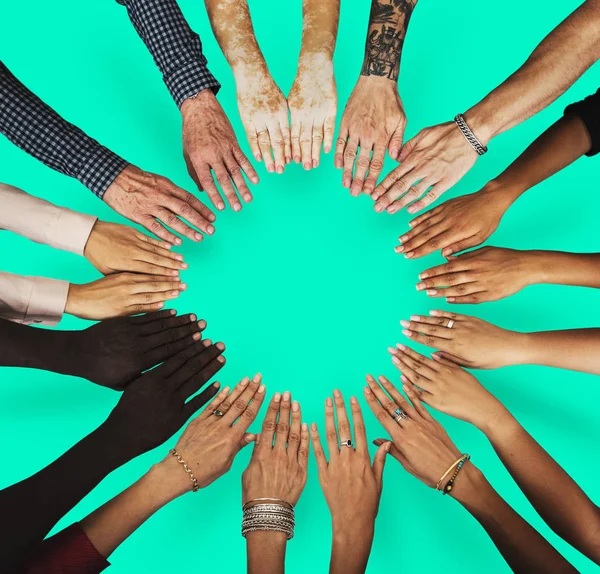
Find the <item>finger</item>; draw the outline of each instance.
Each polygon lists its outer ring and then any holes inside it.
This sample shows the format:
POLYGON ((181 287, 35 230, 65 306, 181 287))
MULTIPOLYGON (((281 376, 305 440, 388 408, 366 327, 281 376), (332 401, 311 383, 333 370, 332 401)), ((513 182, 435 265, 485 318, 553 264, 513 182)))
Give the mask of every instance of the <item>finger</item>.
POLYGON ((178 316, 175 315, 176 311, 168 310, 165 315, 161 315, 163 312, 147 315, 150 316, 154 316, 152 320, 146 323, 140 331, 143 336, 150 337, 156 334, 160 334, 169 330, 183 326, 192 324, 196 324, 201 332, 207 327, 206 321, 203 320, 197 321, 197 316, 194 314, 186 314, 178 316))
MULTIPOLYGON (((384 194, 379 197, 374 206, 375 212, 381 212, 388 209, 390 205, 408 192, 414 183, 423 178, 416 170, 412 170, 405 175, 390 186, 384 194)), ((393 210, 397 211, 399 209, 396 205, 393 210)))
POLYGON ((175 389, 181 389, 184 384, 203 370, 210 362, 219 358, 224 361, 224 357, 221 356, 225 349, 224 344, 220 342, 214 345, 210 339, 206 339, 201 342, 201 350, 182 365, 173 373, 169 376, 169 381, 175 389))
POLYGON ((283 135, 279 123, 273 123, 268 126, 271 143, 275 159, 276 172, 280 174, 283 173, 285 165, 285 144, 283 135))
POLYGON ((344 400, 340 391, 336 389, 333 393, 334 395, 335 408, 337 417, 338 431, 340 442, 344 442, 348 440, 352 441, 352 435, 344 400))
POLYGON ((349 189, 351 186, 353 173, 354 163, 357 156, 358 141, 350 136, 343 153, 343 163, 342 186, 349 189))
MULTIPOLYGON (((428 392, 433 393, 435 389, 435 383, 425 374, 425 370, 421 368, 421 373, 417 372, 417 363, 409 357, 400 353, 392 357, 393 362, 402 374, 400 378, 402 382, 406 384, 410 383, 419 387, 428 392)), ((431 374, 435 374, 432 370, 431 374)))
POLYGON ((314 455, 317 463, 318 471, 320 475, 327 470, 328 463, 325 455, 318 431, 316 423, 312 423, 311 426, 311 432, 310 432, 313 448, 314 455))
POLYGON ((306 472, 308 466, 308 462, 310 439, 308 430, 308 426, 306 423, 302 423, 301 428, 301 434, 300 445, 298 451, 298 463, 301 468, 306 472))
POLYGON ((420 200, 416 202, 407 209, 408 213, 412 214, 426 207, 431 204, 435 201, 444 193, 448 190, 450 186, 442 181, 438 183, 420 200))
POLYGON ((200 185, 206 192, 210 200, 217 210, 221 210, 225 209, 225 204, 216 186, 211 173, 211 167, 207 164, 204 163, 200 164, 194 164, 194 169, 200 185))
POLYGON ((129 295, 127 299, 127 306, 126 308, 128 312, 133 313, 144 312, 137 309, 141 306, 149 305, 155 303, 163 303, 168 300, 172 300, 178 298, 181 291, 177 290, 170 291, 154 292, 150 291, 129 295))
POLYGON ((244 433, 241 438, 238 442, 238 452, 243 449, 243 448, 256 441, 257 435, 250 433, 244 433))
POLYGON ((334 133, 335 127, 335 116, 330 116, 326 118, 324 125, 324 151, 326 155, 331 151, 333 144, 334 133))
MULTIPOLYGON (((371 198, 375 201, 381 197, 397 182, 415 168, 411 165, 406 163, 400 165, 390 172, 376 188, 371 196, 371 198)), ((402 193, 408 191, 407 187, 402 193)))
MULTIPOLYGON (((396 354, 400 353, 406 356, 428 370, 428 374, 428 378, 434 378, 436 374, 439 370, 435 362, 431 359, 402 344, 397 344, 393 353, 390 348, 390 354, 396 354), (434 371, 430 374, 429 371, 434 371)), ((416 366, 413 370, 418 370, 421 366, 416 366)))
POLYGON ((205 344, 211 340, 205 340, 184 349, 168 360, 157 369, 163 377, 167 379, 182 368, 187 362, 187 361, 200 354, 205 348, 205 344))
POLYGON ((200 233, 179 219, 174 212, 159 206, 155 211, 154 215, 164 224, 184 236, 196 242, 202 241, 203 237, 200 233))
POLYGON ((387 439, 378 438, 372 441, 373 444, 379 447, 385 444, 389 444, 389 454, 397 460, 406 468, 410 466, 406 458, 396 446, 392 442, 387 439))
POLYGON ((387 207, 387 211, 390 213, 395 213, 399 211, 416 199, 422 196, 434 182, 431 178, 424 178, 416 183, 411 184, 410 188, 406 194, 387 207))
POLYGON ((446 352, 441 352, 439 351, 432 354, 432 358, 437 362, 446 366, 450 367, 454 367, 457 365, 465 367, 469 367, 469 363, 463 359, 453 354, 446 352))
POLYGON ((312 134, 313 128, 312 123, 308 123, 304 120, 300 126, 300 139, 301 159, 304 170, 310 170, 312 167, 312 134))
POLYGON ((250 147, 254 158, 258 161, 262 161, 262 155, 259 144, 258 140, 257 131, 253 125, 246 125, 245 128, 248 141, 250 147))
MULTIPOLYGON (((471 271, 464 272, 460 272, 440 275, 422 281, 417 284, 417 291, 427 291, 435 289, 440 289, 453 286, 455 287, 459 285, 466 285, 470 283, 477 283, 477 280, 473 276, 471 271)), ((446 294, 445 290, 442 294, 446 294)))
POLYGON ((281 119, 279 123, 281 132, 283 137, 284 145, 285 163, 288 164, 291 162, 292 156, 292 152, 291 135, 290 128, 288 122, 288 118, 286 117, 281 119))
POLYGON ((446 296, 446 302, 450 304, 477 304, 492 301, 494 301, 502 297, 493 296, 489 293, 484 291, 480 291, 475 293, 467 295, 457 296, 446 296))
POLYGON ((370 165, 370 157, 373 144, 371 143, 361 142, 360 151, 357 158, 355 171, 351 186, 351 194, 354 196, 358 196, 363 190, 365 178, 370 165))
POLYGON ((438 215, 442 210, 445 204, 436 207, 418 216, 409 222, 409 226, 413 229, 417 227, 422 224, 434 215, 438 215))
POLYGON ((324 137, 324 129, 322 123, 317 125, 313 125, 312 132, 312 146, 311 150, 312 158, 312 167, 315 168, 319 166, 320 160, 321 148, 323 143, 324 137))
POLYGON ((292 421, 288 439, 288 456, 292 457, 292 461, 298 458, 298 450, 300 446, 301 436, 301 413, 300 404, 296 401, 292 401, 291 412, 292 421))
MULTIPOLYGON (((369 388, 386 412, 391 421, 395 424, 397 423, 393 420, 396 410, 401 406, 391 399, 390 399, 386 393, 377 383, 372 375, 367 375, 366 379, 369 388)), ((402 421, 396 424, 402 425, 404 421, 402 421)))
POLYGON ((464 255, 452 258, 447 263, 430 268, 418 275, 422 281, 423 280, 430 278, 462 272, 471 270, 472 265, 464 255))
POLYGON ((441 232, 440 229, 438 235, 431 238, 421 246, 413 249, 412 250, 406 249, 406 258, 418 258, 429 254, 435 251, 444 249, 447 244, 452 243, 453 240, 461 234, 451 231, 441 232))
POLYGON ((199 394, 194 397, 184 405, 183 411, 186 419, 193 415, 209 401, 215 396, 219 389, 219 383, 214 383, 206 388, 199 394))
POLYGON ((240 197, 246 202, 250 202, 252 199, 252 195, 247 185, 240 165, 232 153, 225 157, 225 160, 227 169, 234 183, 240 197))
POLYGON ((342 122, 339 130, 338 137, 336 141, 336 148, 334 158, 334 164, 335 168, 340 169, 344 168, 344 152, 347 142, 349 136, 347 127, 344 122, 342 117, 342 122))
POLYGON ((335 423, 333 402, 331 398, 327 397, 325 404, 325 416, 326 438, 330 460, 332 461, 339 456, 339 446, 335 423))
POLYGON ((205 328, 206 324, 204 321, 200 322, 196 320, 196 315, 192 314, 188 314, 177 317, 173 317, 172 320, 155 321, 145 327, 148 331, 158 329, 152 334, 148 334, 143 338, 144 347, 149 350, 177 341, 189 335, 198 334, 205 328))
MULTIPOLYGON (((454 300, 466 296, 472 296, 478 294, 482 294, 484 291, 484 287, 479 283, 481 282, 475 280, 475 281, 464 283, 454 286, 441 289, 430 289, 426 291, 427 295, 431 297, 445 297, 447 302, 451 303, 456 301, 454 300)), ((479 302, 478 298, 475 302, 479 302)))
POLYGON ((443 231, 446 230, 445 220, 440 216, 432 216, 410 230, 398 238, 402 248, 397 249, 398 253, 411 251, 424 244, 430 239, 438 235, 443 231))
POLYGON ((234 211, 239 211, 242 209, 242 205, 233 186, 230 173, 224 163, 218 162, 213 165, 212 168, 214 172, 216 180, 225 195, 227 202, 234 211))
POLYGON ((369 172, 364 184, 363 189, 364 193, 371 195, 377 185, 377 181, 381 173, 385 156, 385 147, 376 143, 374 149, 369 168, 369 172))
POLYGON ((258 132, 258 143, 262 157, 264 161, 267 171, 271 173, 275 172, 275 165, 271 151, 271 140, 269 132, 266 126, 258 132))
POLYGON ((181 270, 185 269, 189 266, 173 258, 159 255, 144 249, 140 249, 136 251, 131 270, 137 273, 156 275, 179 276, 181 270))
MULTIPOLYGON (((173 195, 177 197, 179 201, 172 206, 178 205, 180 209, 176 213, 206 233, 210 235, 214 233, 214 227, 210 224, 215 221, 216 217, 213 212, 192 194, 174 185, 172 191, 173 195)), ((171 208, 170 204, 166 204, 167 207, 171 208)))
POLYGON ((139 303, 133 304, 116 312, 118 317, 152 312, 164 308, 164 301, 161 301, 153 303, 139 303))
POLYGON ((394 132, 392 136, 388 145, 389 154, 392 159, 397 160, 403 145, 404 132, 405 126, 403 121, 394 132))
POLYGON ((440 310, 431 310, 430 315, 434 317, 446 317, 444 318, 452 319, 456 322, 461 322, 466 320, 469 318, 465 315, 457 314, 458 313, 444 311, 440 310))
POLYGON ((218 410, 224 415, 229 411, 233 403, 238 400, 246 389, 250 381, 250 377, 244 377, 233 389, 232 391, 221 403, 218 410))
POLYGON ((187 316, 176 317, 177 311, 173 309, 165 309, 159 311, 137 316, 133 316, 128 319, 129 323, 135 325, 140 325, 140 334, 145 335, 152 334, 168 328, 172 325, 172 320, 176 318, 180 319, 184 322, 188 322, 190 318, 186 318, 187 316))
POLYGON ((290 422, 291 394, 287 391, 283 393, 283 394, 280 406, 279 416, 277 422, 274 449, 285 452, 289 436, 290 426, 290 422))
POLYGON ((248 428, 255 420, 261 407, 264 402, 265 394, 265 386, 262 382, 262 377, 259 375, 255 375, 253 381, 257 381, 259 385, 249 404, 247 403, 245 409, 240 416, 238 421, 234 427, 239 434, 245 435, 248 428))
POLYGON ((181 245, 182 241, 180 238, 168 230, 153 216, 147 215, 148 216, 141 217, 138 222, 141 225, 147 230, 153 233, 158 237, 165 241, 173 244, 174 245, 181 245))
POLYGON ((385 464, 386 459, 391 447, 391 442, 386 442, 380 446, 376 452, 372 466, 375 478, 380 489, 381 489, 383 480, 383 472, 385 464))
MULTIPOLYGON (((135 235, 136 239, 153 248, 152 251, 163 254, 168 257, 175 259, 178 257, 178 254, 171 252, 173 245, 164 241, 160 241, 155 239, 140 232, 136 232, 135 235)), ((180 260, 182 258, 179 254, 180 260)))
POLYGON ((153 349, 145 354, 144 361, 147 369, 168 359, 189 346, 201 340, 201 334, 197 332, 191 335, 185 336, 176 341, 165 343, 153 349))
MULTIPOLYGON (((406 399, 386 377, 380 375, 378 378, 378 383, 374 386, 381 391, 381 387, 383 387, 387 393, 383 393, 387 398, 387 395, 391 396, 394 403, 394 407, 391 413, 393 416, 398 407, 406 413, 410 418, 412 414, 412 408, 410 404, 406 399)), ((375 381, 371 376, 371 384, 375 381)), ((369 385, 372 391, 373 389, 370 383, 369 385)), ((381 405, 385 408, 385 405, 381 405)))
POLYGON ((301 121, 299 115, 293 113, 291 117, 292 122, 291 133, 291 137, 292 155, 293 159, 296 164, 301 163, 302 158, 302 154, 300 145, 300 141, 301 121))
POLYGON ((401 320, 400 323, 404 328, 418 333, 431 335, 445 339, 451 339, 453 334, 452 329, 450 329, 444 324, 435 324, 433 320, 427 321, 417 319, 413 320, 411 316, 411 321, 401 320))
MULTIPOLYGON (((201 419, 205 419, 210 417, 214 415, 214 411, 219 408, 222 403, 227 397, 230 389, 228 385, 219 391, 214 398, 197 418, 201 419)), ((214 385, 220 386, 220 382, 215 382, 214 385)))
POLYGON ((368 450, 365 426, 360 406, 356 397, 351 397, 350 402, 350 407, 352 414, 356 452, 362 455, 368 455, 368 450))
POLYGON ((263 422, 261 434, 261 443, 259 451, 272 450, 274 435, 276 427, 276 423, 280 408, 281 402, 281 393, 275 393, 270 402, 263 422))
POLYGON ((197 372, 186 382, 182 384, 178 391, 181 398, 185 401, 203 387, 225 364, 225 357, 219 356, 214 359, 203 358, 195 368, 197 372))
MULTIPOLYGON (((223 417, 221 417, 223 424, 232 425, 240 418, 247 409, 249 404, 255 397, 261 385, 262 377, 260 374, 256 374, 244 387, 241 394, 229 403, 229 407, 224 413, 223 417)), ((251 419, 242 431, 245 432, 253 419, 251 419)))
POLYGON ((233 155, 238 164, 241 168, 248 179, 254 184, 259 184, 259 178, 257 173, 251 163, 247 157, 239 147, 234 147, 233 151, 233 155))
POLYGON ((379 402, 369 386, 365 386, 363 390, 365 398, 370 408, 377 419, 390 435, 396 435, 401 428, 389 415, 379 402))
POLYGON ((441 350, 448 350, 452 342, 450 339, 445 339, 437 336, 429 335, 424 335, 414 331, 406 329, 402 329, 402 334, 409 338, 411 340, 429 347, 432 347, 441 350))
POLYGON ((424 419, 430 421, 434 420, 430 414, 417 395, 414 388, 410 385, 405 384, 403 387, 404 392, 406 393, 411 402, 413 406, 415 411, 424 419))

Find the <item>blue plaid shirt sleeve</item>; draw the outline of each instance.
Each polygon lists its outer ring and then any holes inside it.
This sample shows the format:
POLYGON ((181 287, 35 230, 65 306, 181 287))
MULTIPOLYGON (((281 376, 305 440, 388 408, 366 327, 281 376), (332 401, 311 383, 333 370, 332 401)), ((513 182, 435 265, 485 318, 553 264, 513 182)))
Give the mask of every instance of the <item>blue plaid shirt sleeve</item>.
POLYGON ((202 52, 202 46, 199 36, 192 31, 184 17, 176 0, 116 0, 126 7, 129 17, 137 32, 151 53, 167 87, 178 108, 184 100, 193 96, 205 89, 212 89, 216 94, 221 85, 207 69, 207 61, 202 52))
POLYGON ((23 85, 0 60, 0 131, 17 146, 49 167, 71 177, 76 178, 100 198, 113 181, 129 163, 88 136, 81 130, 64 119, 23 85))

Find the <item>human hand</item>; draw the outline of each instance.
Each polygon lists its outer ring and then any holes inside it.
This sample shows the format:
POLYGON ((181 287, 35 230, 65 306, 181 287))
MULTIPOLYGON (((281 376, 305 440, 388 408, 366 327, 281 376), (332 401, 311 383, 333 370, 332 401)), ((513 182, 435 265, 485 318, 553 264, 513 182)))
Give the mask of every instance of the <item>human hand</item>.
MULTIPOLYGON (((175 449, 186 462, 196 478, 200 488, 204 488, 228 472, 237 453, 245 446, 255 440, 255 435, 245 432, 255 419, 262 405, 265 395, 265 386, 261 384, 262 376, 258 374, 251 380, 246 376, 229 394, 229 387, 224 387, 198 417, 191 421, 177 442, 175 449), (216 411, 222 412, 224 416, 215 416, 216 411)), ((167 456, 160 464, 169 468, 178 475, 180 495, 192 489, 192 483, 173 456, 167 456)))
POLYGON ((314 54, 300 59, 298 71, 288 97, 288 102, 291 115, 291 135, 292 153, 295 163, 302 163, 305 170, 318 167, 320 160, 321 147, 323 144, 325 153, 329 153, 332 147, 337 109, 337 92, 332 60, 323 54, 314 54))
POLYGON ((191 416, 217 393, 219 385, 215 383, 194 396, 224 365, 226 359, 221 355, 225 348, 223 343, 214 344, 208 339, 189 346, 156 368, 145 373, 127 386, 118 403, 112 411, 103 426, 108 434, 117 442, 136 456, 160 445, 177 431, 191 416))
POLYGON ((444 413, 472 424, 481 428, 502 416, 506 411, 502 404, 490 392, 485 389, 475 377, 454 363, 437 356, 432 360, 399 343, 396 348, 389 348, 394 365, 400 370, 402 383, 410 386, 415 385, 411 388, 423 402, 444 413))
POLYGON ((197 321, 196 314, 177 316, 175 310, 164 310, 134 317, 123 317, 105 320, 80 331, 69 331, 67 344, 70 367, 69 374, 82 377, 102 386, 121 391, 134 379, 143 372, 166 360, 201 339, 201 333, 206 326, 205 320, 197 321))
POLYGON ((334 390, 334 396, 338 427, 336 431, 334 415, 334 405, 332 399, 328 397, 325 404, 326 434, 330 462, 327 461, 315 422, 311 426, 312 442, 319 473, 319 480, 335 525, 345 525, 360 530, 364 525, 365 533, 372 532, 378 511, 382 488, 382 478, 386 455, 390 447, 384 446, 378 450, 372 465, 368 451, 365 427, 360 407, 355 397, 351 397, 350 404, 354 429, 354 446, 347 447, 342 443, 352 439, 350 425, 344 401, 340 391, 334 390))
POLYGON ((401 245, 395 248, 396 253, 403 253, 406 258, 418 258, 429 254, 440 249, 442 256, 446 257, 472 247, 479 245, 491 236, 497 228, 503 215, 510 205, 502 196, 481 191, 476 193, 450 199, 441 205, 419 216, 409 223, 411 230, 399 238, 401 245))
POLYGON ((97 220, 93 227, 84 249, 84 255, 93 266, 103 274, 107 275, 121 271, 128 271, 146 274, 179 276, 179 270, 187 268, 187 264, 182 262, 183 256, 170 252, 171 244, 153 239, 128 226, 97 220))
POLYGON ((475 304, 499 300, 514 294, 537 281, 531 252, 487 246, 449 259, 447 263, 429 269, 419 275, 421 281, 416 285, 419 291, 425 290, 428 296, 436 298, 445 298, 448 303, 475 304))
POLYGON ((191 194, 175 185, 168 179, 142 170, 129 164, 117 177, 104 193, 103 199, 112 209, 134 222, 139 224, 165 241, 174 245, 181 245, 182 240, 165 228, 169 227, 177 232, 197 242, 202 240, 204 236, 180 219, 184 219, 208 235, 212 235, 216 229, 212 224, 216 218, 212 212, 191 194))
POLYGON ((526 362, 526 346, 523 340, 523 334, 503 329, 477 318, 438 310, 430 311, 432 317, 422 316, 411 316, 411 321, 401 321, 404 335, 416 342, 440 350, 433 354, 433 358, 442 357, 467 368, 492 369, 526 362))
POLYGON ((433 127, 425 128, 403 146, 399 159, 401 165, 388 174, 371 196, 375 201, 375 211, 381 212, 385 210, 389 213, 395 213, 414 201, 407 211, 412 214, 431 204, 445 192, 454 185, 471 169, 478 157, 477 153, 470 145, 454 122, 448 122, 433 127), (417 200, 430 188, 432 188, 423 199, 417 200))
POLYGON ((161 309, 164 305, 164 301, 177 298, 181 290, 185 290, 187 285, 179 282, 179 277, 169 277, 128 273, 117 273, 87 284, 70 284, 65 308, 65 312, 83 319, 100 320, 121 316, 145 313, 161 309))
POLYGON ((291 396, 289 392, 285 392, 282 397, 279 392, 273 396, 264 419, 261 432, 256 438, 254 450, 249 465, 242 475, 242 490, 243 504, 258 498, 275 498, 293 505, 297 503, 306 483, 307 476, 309 437, 307 425, 301 423, 301 412, 299 403, 295 401, 291 403, 291 396))
POLYGON ((336 169, 343 169, 342 180, 343 187, 350 188, 352 195, 357 196, 362 192, 372 194, 376 187, 378 178, 382 170, 387 147, 391 159, 397 159, 402 145, 406 121, 403 105, 397 90, 397 84, 381 77, 361 75, 346 105, 341 121, 334 160, 336 169), (355 159, 356 167, 353 178, 355 159))
MULTIPOLYGON (((412 402, 407 401, 386 377, 379 376, 379 385, 372 376, 368 374, 367 379, 368 386, 364 388, 365 397, 369 406, 378 420, 390 435, 393 444, 388 452, 411 474, 430 487, 434 489, 444 472, 462 455, 443 428, 429 413, 410 386, 403 384, 403 389, 412 402), (407 417, 396 422, 398 408, 407 417)), ((386 444, 386 439, 376 439, 373 443, 378 446, 386 444)))
POLYGON ((240 147, 232 127, 217 99, 210 89, 205 89, 194 98, 186 99, 181 106, 183 124, 182 131, 184 156, 189 174, 197 185, 200 191, 205 191, 215 208, 219 210, 225 209, 225 204, 216 186, 211 170, 224 193, 227 201, 234 211, 241 210, 242 204, 238 197, 247 202, 252 201, 252 195, 244 178, 244 174, 254 185, 259 182, 256 172, 240 147))
POLYGON ((269 172, 283 173, 285 164, 290 163, 292 154, 288 116, 288 105, 284 95, 275 83, 267 70, 259 71, 253 67, 252 72, 236 78, 238 108, 247 136, 250 147, 257 161, 264 160, 265 166, 269 172))

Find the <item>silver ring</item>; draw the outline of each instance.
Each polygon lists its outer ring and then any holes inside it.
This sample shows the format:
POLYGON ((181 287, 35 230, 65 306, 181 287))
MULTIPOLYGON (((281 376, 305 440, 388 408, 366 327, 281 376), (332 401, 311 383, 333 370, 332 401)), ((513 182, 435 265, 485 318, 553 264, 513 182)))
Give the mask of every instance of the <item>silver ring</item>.
POLYGON ((405 411, 399 408, 397 408, 393 416, 395 422, 400 423, 401 420, 405 420, 409 418, 405 411))
POLYGON ((348 439, 344 441, 341 441, 340 446, 345 446, 350 448, 353 446, 352 441, 351 439, 348 439))
POLYGON ((212 414, 218 417, 223 417, 224 415, 224 413, 218 409, 215 409, 212 414))
POLYGON ((452 319, 450 319, 447 326, 448 329, 452 329, 455 323, 456 322, 452 319))

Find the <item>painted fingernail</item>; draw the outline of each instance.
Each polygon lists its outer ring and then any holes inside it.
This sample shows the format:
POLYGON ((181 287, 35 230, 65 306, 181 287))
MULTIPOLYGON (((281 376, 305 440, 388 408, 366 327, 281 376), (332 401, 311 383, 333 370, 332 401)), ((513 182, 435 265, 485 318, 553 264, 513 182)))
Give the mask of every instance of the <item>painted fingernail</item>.
POLYGON ((352 396, 350 399, 350 402, 353 404, 357 404, 358 402, 356 398, 357 397, 352 396))
POLYGON ((281 394, 278 392, 276 393, 275 393, 273 397, 273 401, 277 403, 280 402, 281 398, 281 394))
POLYGON ((226 361, 225 357, 221 356, 219 356, 218 358, 217 356, 217 361, 222 364, 224 364, 226 361))
POLYGON ((404 250, 404 246, 400 245, 401 246, 396 246, 394 249, 396 253, 401 254, 404 250))
POLYGON ((337 398, 341 398, 341 392, 337 389, 336 388, 333 392, 333 395, 337 398))
POLYGON ((225 346, 222 342, 218 342, 215 346, 217 346, 215 347, 221 351, 225 350, 225 346))
POLYGON ((327 397, 325 402, 328 407, 332 407, 333 406, 333 402, 331 398, 332 397, 327 397))
POLYGON ((393 363, 397 365, 400 365, 401 363, 398 357, 394 355, 392 358, 393 363))
POLYGON ((202 329, 206 328, 207 324, 205 320, 200 320, 198 323, 199 328, 202 329))
POLYGON ((388 347, 388 352, 392 354, 396 354, 397 350, 396 348, 392 347, 388 347))
POLYGON ((421 282, 417 284, 416 287, 417 290, 420 291, 424 290, 426 287, 427 286, 423 283, 421 282))
POLYGON ((447 300, 446 301, 450 303, 453 302, 455 302, 456 299, 453 297, 449 297, 445 299, 447 300))
POLYGON ((241 210, 242 208, 241 204, 239 203, 234 203, 233 208, 233 210, 237 212, 241 210))
POLYGON ((411 252, 405 254, 405 258, 409 259, 413 257, 413 253, 411 252))
POLYGON ((429 289, 425 292, 430 296, 434 296, 438 294, 438 291, 434 289, 429 289))
POLYGON ((259 393, 257 394, 263 394, 265 391, 265 385, 263 384, 261 384, 257 392, 259 393))
POLYGON ((413 336, 413 332, 409 330, 406 329, 402 331, 402 335, 403 334, 408 337, 412 337, 413 336))
POLYGON ((406 348, 406 346, 399 343, 397 343, 396 346, 399 350, 404 351, 406 348))
POLYGON ((422 319, 422 317, 417 315, 414 315, 409 318, 413 321, 421 321, 422 319))
POLYGON ((197 241, 202 241, 203 237, 200 233, 195 233, 194 235, 194 239, 197 241))
POLYGON ((410 327, 410 322, 405 320, 401 320, 400 323, 403 327, 408 328, 410 327))
POLYGON ((217 205, 217 209, 222 210, 226 209, 225 208, 225 204, 223 202, 219 202, 217 205))
POLYGON ((253 378, 253 382, 260 382, 262 379, 262 375, 260 373, 256 373, 253 378))
POLYGON ((289 392, 287 391, 286 390, 283 394, 283 401, 285 402, 289 402, 291 396, 289 392))
POLYGON ((299 403, 297 401, 293 401, 292 406, 292 411, 294 412, 298 412, 300 407, 299 408, 299 403))
POLYGON ((207 228, 207 233, 212 235, 215 231, 215 227, 211 225, 210 224, 207 228))

